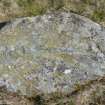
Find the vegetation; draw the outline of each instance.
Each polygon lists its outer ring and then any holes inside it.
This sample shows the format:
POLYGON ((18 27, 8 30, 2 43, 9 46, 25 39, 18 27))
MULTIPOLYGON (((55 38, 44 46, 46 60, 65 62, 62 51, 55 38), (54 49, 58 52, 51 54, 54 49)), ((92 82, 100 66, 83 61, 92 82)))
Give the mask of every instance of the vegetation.
POLYGON ((93 20, 98 22, 103 21, 105 20, 105 11, 102 10, 98 11, 100 10, 95 10, 92 15, 91 18, 93 20))
POLYGON ((57 10, 61 10, 70 11, 84 16, 88 17, 93 20, 100 23, 103 22, 105 22, 105 0, 0 0, 0 2, 1 8, 0 13, 3 13, 3 16, 2 14, 0 18, 2 21, 5 17, 6 19, 9 18, 19 17, 26 16, 33 16, 43 14, 47 11, 49 10, 53 11, 57 10), (15 5, 16 7, 13 6, 15 5))
POLYGON ((90 18, 95 21, 100 22, 105 20, 105 13, 104 11, 105 7, 104 3, 105 5, 105 0, 101 0, 96 2, 93 0, 81 0, 78 2, 75 0, 74 1, 68 0, 41 0, 43 1, 39 0, 38 1, 36 0, 17 0, 18 3, 20 7, 22 7, 27 15, 36 15, 45 13, 48 9, 54 10, 65 9, 68 11, 70 11, 74 12, 78 14, 84 15, 90 18))
POLYGON ((47 9, 47 5, 45 3, 45 6, 43 2, 43 4, 39 2, 35 2, 34 0, 17 0, 18 5, 22 8, 23 8, 25 14, 29 15, 29 16, 42 14, 45 13, 46 9, 47 9))

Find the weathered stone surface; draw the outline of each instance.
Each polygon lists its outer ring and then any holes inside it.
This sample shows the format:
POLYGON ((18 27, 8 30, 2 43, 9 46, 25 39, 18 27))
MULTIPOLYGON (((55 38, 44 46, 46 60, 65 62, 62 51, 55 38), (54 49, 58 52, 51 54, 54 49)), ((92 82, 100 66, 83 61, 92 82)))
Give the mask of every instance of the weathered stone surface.
POLYGON ((74 84, 82 83, 86 80, 91 80, 96 78, 105 74, 105 29, 101 26, 84 17, 72 13, 60 12, 51 13, 40 16, 15 19, 15 20, 8 23, 1 29, 0 34, 0 86, 6 85, 7 89, 11 91, 20 91, 24 95, 29 95, 27 96, 33 95, 37 92, 45 93, 49 93, 58 91, 69 92, 73 90, 74 84))

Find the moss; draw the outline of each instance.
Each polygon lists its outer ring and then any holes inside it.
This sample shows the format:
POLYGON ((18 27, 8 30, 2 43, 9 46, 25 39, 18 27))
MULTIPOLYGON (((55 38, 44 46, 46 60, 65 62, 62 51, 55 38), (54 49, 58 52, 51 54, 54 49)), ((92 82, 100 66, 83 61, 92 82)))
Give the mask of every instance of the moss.
POLYGON ((86 6, 85 4, 81 4, 78 8, 77 10, 78 14, 82 14, 85 10, 86 6))
POLYGON ((46 9, 47 9, 46 5, 42 4, 43 3, 38 3, 33 0, 17 0, 18 5, 22 8, 23 8, 24 12, 24 14, 29 15, 27 16, 37 15, 45 13, 46 9))
POLYGON ((95 10, 90 18, 95 21, 98 21, 99 22, 104 20, 105 18, 105 11, 103 10, 95 10))
POLYGON ((74 99, 70 99, 70 103, 69 101, 68 105, 75 105, 74 99))
POLYGON ((64 5, 64 0, 51 0, 53 1, 52 5, 53 3, 53 8, 55 8, 57 10, 61 9, 64 5))
POLYGON ((8 0, 4 1, 6 0, 3 1, 3 6, 8 7, 12 6, 11 5, 11 4, 8 0))
POLYGON ((28 16, 33 16, 43 14, 48 10, 64 10, 62 9, 69 11, 88 17, 97 22, 104 22, 105 20, 105 10, 104 12, 105 8, 105 0, 96 0, 98 1, 94 0, 17 0, 13 2, 11 1, 13 0, 1 0, 0 2, 2 6, 1 5, 1 10, 5 11, 3 16, 0 17, 1 19, 2 20, 9 19, 17 17, 28 16), (13 10, 10 8, 14 8, 13 3, 17 5, 16 7, 16 11, 15 9, 13 10))
POLYGON ((34 99, 34 105, 45 105, 45 101, 43 97, 41 95, 37 95, 34 99))
POLYGON ((93 0, 82 0, 83 2, 84 3, 88 5, 89 5, 93 4, 93 0))
POLYGON ((79 84, 75 84, 74 88, 74 92, 72 93, 78 93, 76 92, 83 91, 85 89, 85 85, 81 85, 78 83, 79 84))
POLYGON ((105 10, 104 12, 105 6, 105 1, 103 0, 98 1, 92 0, 85 0, 75 1, 77 0, 72 1, 66 0, 67 1, 64 6, 66 10, 69 10, 80 15, 84 15, 89 18, 97 22, 104 22, 105 20, 105 10))
POLYGON ((64 0, 38 0, 40 1, 32 0, 17 0, 17 5, 18 3, 19 7, 23 8, 24 12, 24 14, 29 15, 27 16, 37 15, 45 13, 48 9, 58 10, 62 8, 64 5, 64 0))

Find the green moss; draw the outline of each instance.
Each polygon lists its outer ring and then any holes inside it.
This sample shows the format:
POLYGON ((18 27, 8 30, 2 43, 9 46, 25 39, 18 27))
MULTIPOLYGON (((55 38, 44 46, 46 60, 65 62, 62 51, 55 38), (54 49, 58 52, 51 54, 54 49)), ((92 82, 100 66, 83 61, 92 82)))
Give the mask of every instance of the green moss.
POLYGON ((3 6, 8 7, 12 6, 11 5, 11 3, 7 0, 5 1, 3 1, 3 6))
POLYGON ((19 7, 23 8, 23 9, 26 15, 27 13, 28 16, 33 15, 37 15, 45 13, 48 9, 52 9, 56 10, 61 9, 64 5, 64 0, 41 0, 37 1, 33 0, 17 0, 17 2, 19 6, 19 7))
POLYGON ((46 105, 44 104, 45 102, 44 98, 40 95, 37 95, 34 99, 34 104, 37 105, 46 105))
POLYGON ((105 8, 105 0, 96 1, 92 0, 84 0, 76 1, 72 1, 68 2, 70 1, 68 0, 65 4, 64 6, 66 10, 69 10, 80 15, 84 15, 89 18, 97 22, 104 22, 105 20, 105 10, 104 12, 105 8))
POLYGON ((93 2, 93 0, 82 0, 83 2, 84 3, 88 5, 91 5, 93 2))
POLYGON ((10 0, 1 0, 1 10, 5 11, 3 17, 1 15, 1 19, 6 20, 3 18, 9 19, 17 17, 29 16, 33 16, 43 14, 48 10, 64 10, 62 9, 69 11, 88 17, 93 20, 97 22, 101 23, 103 22, 104 24, 105 18, 105 0, 78 0, 80 1, 76 0, 16 0, 13 2, 10 0), (16 5, 16 12, 14 12, 15 10, 10 9, 13 7, 14 9, 13 3, 16 3, 17 7, 16 5))
POLYGON ((97 21, 99 22, 104 20, 105 18, 105 11, 103 10, 95 10, 92 15, 91 18, 92 20, 97 21))
POLYGON ((75 105, 74 99, 70 99, 70 103, 69 101, 68 105, 75 105))
POLYGON ((17 0, 18 5, 22 8, 23 8, 24 12, 24 14, 29 15, 27 16, 37 15, 45 13, 46 9, 47 9, 46 5, 41 4, 43 3, 38 3, 33 0, 17 0))
POLYGON ((49 0, 52 1, 52 7, 57 10, 62 8, 64 5, 64 0, 49 0))

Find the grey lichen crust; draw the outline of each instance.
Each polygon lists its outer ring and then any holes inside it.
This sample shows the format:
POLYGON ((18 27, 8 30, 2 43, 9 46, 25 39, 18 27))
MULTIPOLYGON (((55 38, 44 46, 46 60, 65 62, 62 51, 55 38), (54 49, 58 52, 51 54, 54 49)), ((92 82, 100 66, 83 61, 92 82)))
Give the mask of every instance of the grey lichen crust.
POLYGON ((58 91, 65 92, 72 92, 75 84, 83 83, 86 80, 91 80, 96 78, 105 74, 105 29, 101 26, 84 17, 72 13, 60 12, 54 13, 49 13, 42 16, 19 18, 12 21, 2 28, 0 32, 0 86, 5 85, 9 91, 20 91, 24 95, 32 96, 37 92, 45 93, 49 93, 58 91))

